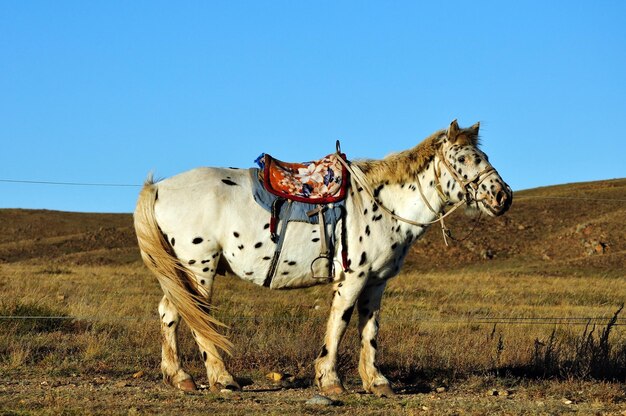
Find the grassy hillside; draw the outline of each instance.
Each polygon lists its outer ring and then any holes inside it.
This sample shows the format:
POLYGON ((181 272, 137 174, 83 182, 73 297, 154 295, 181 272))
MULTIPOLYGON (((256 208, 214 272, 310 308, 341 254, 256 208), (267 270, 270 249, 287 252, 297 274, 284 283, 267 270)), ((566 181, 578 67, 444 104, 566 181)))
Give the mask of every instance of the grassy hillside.
MULTIPOLYGON (((484 217, 477 220, 456 212, 446 223, 455 237, 465 240, 451 242, 450 247, 445 247, 438 225, 434 225, 424 238, 415 245, 407 261, 406 269, 425 271, 455 269, 482 265, 488 263, 492 267, 505 268, 513 272, 520 266, 545 274, 558 274, 566 270, 578 274, 603 272, 615 275, 624 270, 626 263, 626 179, 561 185, 516 192, 511 210, 505 216, 495 219, 484 217)), ((0 209, 0 263, 31 262, 87 264, 124 264, 139 260, 130 214, 89 214, 36 210, 0 209)))

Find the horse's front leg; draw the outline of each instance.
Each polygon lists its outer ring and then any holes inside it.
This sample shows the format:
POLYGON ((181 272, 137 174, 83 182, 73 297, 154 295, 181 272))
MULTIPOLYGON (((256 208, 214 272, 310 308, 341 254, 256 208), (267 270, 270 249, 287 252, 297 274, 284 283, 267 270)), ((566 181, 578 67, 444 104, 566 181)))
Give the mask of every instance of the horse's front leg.
POLYGON ((346 391, 339 377, 336 369, 338 349, 340 343, 349 322, 357 299, 363 286, 363 282, 354 279, 336 284, 332 305, 329 317, 323 346, 315 362, 316 378, 316 382, 318 386, 323 394, 332 395, 342 394, 346 391))
POLYGON ((359 297, 358 302, 359 324, 359 331, 361 339, 361 348, 359 364, 359 373, 361 377, 365 391, 371 393, 381 396, 389 397, 395 395, 387 378, 383 376, 376 365, 376 353, 378 348, 377 339, 379 326, 378 321, 382 295, 386 286, 386 281, 370 280, 359 297))

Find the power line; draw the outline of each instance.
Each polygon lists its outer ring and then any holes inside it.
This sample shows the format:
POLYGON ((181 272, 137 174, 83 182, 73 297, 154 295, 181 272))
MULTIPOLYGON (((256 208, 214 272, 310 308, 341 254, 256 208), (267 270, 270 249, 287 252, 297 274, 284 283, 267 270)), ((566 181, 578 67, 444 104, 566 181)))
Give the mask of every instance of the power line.
POLYGON ((4 179, 0 179, 0 182, 8 183, 29 184, 59 185, 65 186, 106 187, 140 187, 143 185, 131 184, 126 184, 104 183, 92 183, 70 182, 65 182, 43 181, 22 180, 4 179))
MULTIPOLYGON (((497 325, 527 325, 534 326, 543 325, 560 325, 577 326, 593 324, 594 325, 603 325, 609 321, 610 317, 551 317, 537 318, 515 317, 502 318, 490 317, 477 317, 473 319, 463 319, 455 318, 451 319, 404 317, 400 319, 396 316, 392 319, 396 322, 400 320, 404 322, 467 325, 476 325, 480 324, 497 325)), ((0 317, 0 320, 75 320, 98 321, 157 321, 158 317, 122 317, 100 316, 33 316, 5 315, 0 317)), ((220 320, 229 322, 244 321, 248 321, 291 322, 304 321, 308 322, 315 321, 321 322, 327 319, 324 317, 278 317, 270 318, 248 317, 234 317, 216 316, 220 320)), ((612 326, 626 326, 626 323, 621 323, 618 321, 612 326)))

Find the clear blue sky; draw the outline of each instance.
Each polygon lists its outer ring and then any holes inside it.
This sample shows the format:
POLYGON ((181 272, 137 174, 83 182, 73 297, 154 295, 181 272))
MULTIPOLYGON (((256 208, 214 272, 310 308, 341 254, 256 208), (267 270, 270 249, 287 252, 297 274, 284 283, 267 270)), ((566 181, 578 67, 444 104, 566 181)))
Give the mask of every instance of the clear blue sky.
MULTIPOLYGON (((626 1, 452 2, 383 1, 206 1, 192 2, 154 1, 4 1, 0 3, 0 179, 68 182, 141 184, 150 170, 162 178, 199 166, 251 166, 258 153, 267 152, 285 160, 304 161, 332 152, 336 138, 350 158, 380 158, 391 152, 409 148, 434 131, 446 127, 455 117, 465 126, 481 121, 484 151, 515 191, 550 184, 626 177, 626 1)), ((101 212, 132 212, 139 188, 102 188, 0 183, 0 207, 35 208, 101 212)))

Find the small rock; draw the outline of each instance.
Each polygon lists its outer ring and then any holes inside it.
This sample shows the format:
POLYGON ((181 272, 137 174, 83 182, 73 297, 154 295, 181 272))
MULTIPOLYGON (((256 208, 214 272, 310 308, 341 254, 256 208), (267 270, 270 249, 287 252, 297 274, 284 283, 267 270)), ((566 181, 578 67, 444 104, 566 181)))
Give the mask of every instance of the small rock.
POLYGON ((526 227, 523 225, 521 224, 517 226, 518 230, 522 231, 525 230, 526 227))
POLYGON ((569 405, 573 403, 573 401, 566 398, 565 397, 562 401, 564 404, 569 405))
POLYGON ((488 389, 487 395, 490 396, 497 396, 499 395, 499 391, 496 389, 490 389, 489 391, 488 389))
POLYGON ((324 396, 317 394, 310 399, 305 402, 306 405, 314 405, 329 406, 334 404, 334 401, 324 396))
POLYGON ((131 376, 135 379, 137 379, 143 377, 145 373, 143 372, 145 371, 139 371, 135 373, 131 376))
POLYGON ((220 393, 225 394, 229 394, 233 393, 233 390, 226 388, 220 390, 220 393))
POLYGON ((446 392, 447 388, 442 386, 437 388, 436 387, 436 392, 439 393, 441 393, 446 392))
POLYGON ((424 411, 428 411, 429 409, 430 408, 426 406, 422 406, 422 408, 420 408, 424 411))
POLYGON ((281 381, 284 377, 285 375, 281 373, 275 372, 271 372, 266 375, 266 378, 272 381, 276 382, 281 381))

